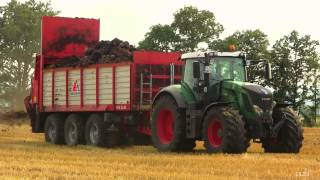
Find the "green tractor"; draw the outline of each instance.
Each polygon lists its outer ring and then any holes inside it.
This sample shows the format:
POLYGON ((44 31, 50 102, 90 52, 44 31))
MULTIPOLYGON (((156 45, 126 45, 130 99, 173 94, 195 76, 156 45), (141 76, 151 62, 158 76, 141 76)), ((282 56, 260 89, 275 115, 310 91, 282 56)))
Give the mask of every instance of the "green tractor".
POLYGON ((247 66, 251 65, 258 62, 264 63, 266 79, 271 79, 271 66, 266 60, 254 61, 246 60, 245 54, 241 52, 199 52, 183 54, 181 58, 185 63, 183 77, 180 85, 173 85, 163 88, 155 97, 152 104, 151 125, 153 145, 160 151, 191 151, 196 146, 195 141, 200 140, 204 141, 204 145, 208 153, 242 153, 246 151, 250 144, 251 140, 258 143, 262 143, 265 152, 280 153, 298 153, 302 146, 303 136, 303 131, 297 115, 289 106, 289 104, 275 102, 271 91, 259 85, 247 82, 247 66))

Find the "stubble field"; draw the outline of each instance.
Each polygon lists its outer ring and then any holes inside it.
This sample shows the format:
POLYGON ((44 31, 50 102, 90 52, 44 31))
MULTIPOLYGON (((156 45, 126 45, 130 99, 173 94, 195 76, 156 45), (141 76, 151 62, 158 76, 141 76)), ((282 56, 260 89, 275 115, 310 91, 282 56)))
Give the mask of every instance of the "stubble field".
POLYGON ((29 125, 24 121, 18 121, 14 123, 0 121, 0 179, 32 179, 41 178, 67 179, 65 178, 82 179, 283 179, 287 178, 300 179, 320 179, 320 128, 305 128, 304 133, 305 138, 302 150, 299 154, 265 154, 259 144, 252 144, 247 153, 238 155, 222 154, 217 154, 209 155, 205 152, 201 142, 198 142, 195 152, 189 153, 160 153, 151 146, 135 146, 111 149, 85 146, 84 145, 73 147, 45 144, 43 134, 32 134, 29 125))

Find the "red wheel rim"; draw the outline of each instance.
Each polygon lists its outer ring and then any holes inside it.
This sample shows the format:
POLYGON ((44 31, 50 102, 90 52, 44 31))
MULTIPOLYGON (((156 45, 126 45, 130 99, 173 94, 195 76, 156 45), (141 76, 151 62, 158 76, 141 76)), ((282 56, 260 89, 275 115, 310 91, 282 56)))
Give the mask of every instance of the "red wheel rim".
POLYGON ((208 139, 211 145, 211 146, 215 147, 219 147, 222 143, 222 140, 223 128, 220 122, 215 119, 211 121, 208 126, 208 139))
POLYGON ((157 134, 159 139, 161 143, 165 144, 169 144, 172 140, 173 138, 173 127, 174 119, 173 114, 170 110, 166 109, 162 109, 159 114, 158 118, 157 119, 157 134))

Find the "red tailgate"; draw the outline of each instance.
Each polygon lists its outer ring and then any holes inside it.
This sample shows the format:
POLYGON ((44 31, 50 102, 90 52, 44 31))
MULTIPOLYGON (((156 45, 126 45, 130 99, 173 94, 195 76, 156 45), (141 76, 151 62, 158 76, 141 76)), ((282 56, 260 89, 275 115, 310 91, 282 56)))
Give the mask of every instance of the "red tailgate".
POLYGON ((55 17, 44 16, 42 19, 42 41, 41 39, 42 47, 42 54, 44 58, 63 58, 73 56, 83 56, 86 48, 91 45, 99 41, 99 20, 94 19, 76 18, 55 17))

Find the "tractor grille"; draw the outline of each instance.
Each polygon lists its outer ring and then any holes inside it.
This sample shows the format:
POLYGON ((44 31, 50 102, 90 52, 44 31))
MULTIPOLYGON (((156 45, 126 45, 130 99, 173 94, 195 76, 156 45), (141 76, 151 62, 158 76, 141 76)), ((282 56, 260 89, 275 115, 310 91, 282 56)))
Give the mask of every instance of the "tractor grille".
POLYGON ((264 112, 268 110, 271 110, 272 106, 272 93, 267 89, 259 85, 255 85, 251 84, 249 85, 245 85, 244 87, 246 90, 253 104, 259 106, 264 112))

